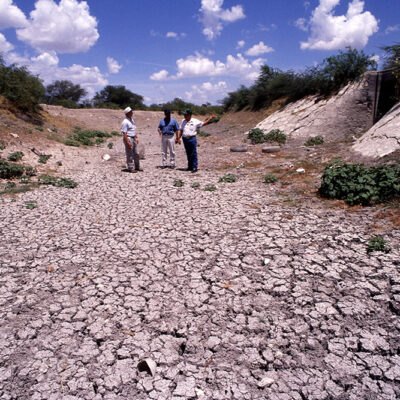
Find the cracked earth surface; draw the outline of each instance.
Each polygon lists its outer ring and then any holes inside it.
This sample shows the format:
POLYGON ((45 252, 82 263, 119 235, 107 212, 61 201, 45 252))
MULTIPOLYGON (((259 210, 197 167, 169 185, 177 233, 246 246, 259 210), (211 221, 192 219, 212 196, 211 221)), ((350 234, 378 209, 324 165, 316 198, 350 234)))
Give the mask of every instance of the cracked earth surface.
POLYGON ((386 235, 392 246, 391 253, 365 253, 374 217, 369 209, 325 209, 319 202, 302 203, 289 207, 277 199, 277 191, 242 171, 236 183, 218 183, 222 171, 206 168, 207 148, 200 147, 200 172, 195 175, 179 170, 185 167, 183 148, 178 149, 177 170, 160 170, 159 138, 149 129, 143 133, 147 156, 142 162, 145 172, 136 174, 123 173, 124 156, 121 141, 116 142, 110 162, 100 161, 105 149, 89 149, 80 169, 69 175, 80 184, 74 189, 46 187, 12 198, 0 198, 2 212, 0 255, 0 399, 6 399, 300 399, 400 399, 400 229, 392 228, 386 235), (154 374, 137 369, 139 362, 148 359, 156 363, 154 374), (29 211, 24 204, 26 200, 37 201, 38 208, 29 211), (175 178, 185 182, 182 188, 172 186, 175 178), (204 186, 217 185, 216 192, 203 191, 204 186), (201 183, 199 188, 190 187, 193 182, 201 183))

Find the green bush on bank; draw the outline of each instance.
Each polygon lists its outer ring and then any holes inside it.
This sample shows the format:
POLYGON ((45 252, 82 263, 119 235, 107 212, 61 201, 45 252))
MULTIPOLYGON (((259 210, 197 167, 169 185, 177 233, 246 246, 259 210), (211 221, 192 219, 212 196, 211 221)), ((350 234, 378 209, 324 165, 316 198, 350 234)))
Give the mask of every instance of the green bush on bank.
POLYGON ((362 164, 348 164, 337 159, 327 165, 323 173, 321 186, 318 191, 319 195, 326 198, 344 200, 351 205, 359 204, 362 205, 369 205, 384 202, 400 196, 400 165, 386 165, 366 167, 362 164))

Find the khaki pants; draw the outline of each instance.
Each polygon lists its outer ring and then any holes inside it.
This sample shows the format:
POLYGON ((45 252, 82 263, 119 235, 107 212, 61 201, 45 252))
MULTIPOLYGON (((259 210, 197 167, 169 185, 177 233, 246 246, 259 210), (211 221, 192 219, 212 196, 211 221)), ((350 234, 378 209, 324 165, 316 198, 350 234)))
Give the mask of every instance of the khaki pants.
POLYGON ((135 138, 129 137, 128 136, 128 141, 132 144, 132 148, 130 149, 126 144, 124 139, 123 141, 125 146, 127 165, 128 170, 132 171, 134 169, 138 170, 140 167, 139 156, 137 148, 137 144, 135 138))
POLYGON ((162 135, 161 140, 162 162, 163 166, 167 166, 168 150, 170 154, 170 166, 173 167, 175 166, 175 136, 173 135, 162 135))

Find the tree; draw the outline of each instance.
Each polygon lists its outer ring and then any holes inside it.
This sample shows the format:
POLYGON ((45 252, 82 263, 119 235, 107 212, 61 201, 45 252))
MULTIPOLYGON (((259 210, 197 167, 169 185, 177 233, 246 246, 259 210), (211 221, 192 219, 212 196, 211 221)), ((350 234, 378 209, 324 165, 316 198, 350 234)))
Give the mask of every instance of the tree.
POLYGON ((93 100, 96 107, 124 108, 129 106, 135 109, 145 109, 146 107, 143 103, 143 96, 136 94, 125 88, 125 86, 116 86, 108 85, 94 96, 93 100))
POLYGON ((68 80, 57 80, 50 84, 46 88, 46 100, 50 103, 56 103, 60 100, 64 100, 71 101, 77 104, 81 98, 87 95, 87 91, 78 84, 75 85, 74 83, 68 80))
POLYGON ((393 69, 393 75, 395 79, 395 91, 396 91, 395 95, 398 100, 400 97, 400 42, 391 46, 387 46, 380 48, 385 51, 383 69, 393 69))
POLYGON ((27 69, 26 67, 18 67, 14 64, 7 66, 4 63, 3 59, 0 54, 0 94, 6 98, 21 112, 33 115, 37 115, 40 110, 40 102, 43 97, 45 90, 41 80, 37 76, 33 76, 27 69))
POLYGON ((327 91, 333 92, 340 89, 342 87, 358 78, 368 70, 377 70, 377 63, 372 56, 365 54, 362 50, 360 51, 347 46, 346 52, 340 51, 338 55, 332 56, 325 59, 322 64, 322 73, 331 84, 327 91))

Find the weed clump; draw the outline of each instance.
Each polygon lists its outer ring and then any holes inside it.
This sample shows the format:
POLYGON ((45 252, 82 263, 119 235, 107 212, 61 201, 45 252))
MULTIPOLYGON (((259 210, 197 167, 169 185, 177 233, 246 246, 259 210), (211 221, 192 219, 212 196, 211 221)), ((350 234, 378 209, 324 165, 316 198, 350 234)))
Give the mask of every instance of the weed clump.
POLYGON ((208 191, 212 192, 217 190, 217 187, 214 185, 207 185, 206 187, 205 185, 204 191, 208 191))
POLYGON ((319 145, 322 145, 324 142, 324 138, 321 136, 316 136, 308 139, 304 144, 306 146, 311 147, 319 145))
POLYGON ((50 155, 41 155, 40 157, 39 155, 39 159, 38 162, 44 164, 46 164, 49 159, 52 156, 50 155))
POLYGON ((95 130, 83 130, 79 127, 75 127, 73 131, 74 133, 73 135, 69 135, 68 139, 65 142, 66 145, 71 146, 79 147, 81 144, 87 146, 92 146, 95 144, 100 144, 104 142, 104 138, 108 138, 112 137, 112 134, 95 130))
POLYGON ((196 182, 195 182, 191 184, 191 187, 194 188, 199 188, 200 187, 200 183, 196 182))
POLYGON ((391 250, 391 248, 386 240, 381 237, 374 237, 372 238, 371 238, 367 246, 367 253, 370 254, 371 252, 378 251, 386 253, 389 253, 391 250))
POLYGON ((77 187, 78 183, 68 178, 58 178, 53 176, 47 175, 40 175, 38 178, 38 183, 44 185, 49 185, 58 187, 73 188, 77 187))
POLYGON ((208 133, 203 131, 199 131, 198 136, 203 137, 208 137, 212 135, 208 133))
POLYGON ((18 152, 14 152, 8 155, 7 159, 9 160, 7 161, 11 161, 15 162, 19 161, 23 158, 24 154, 23 152, 17 151, 18 152))
POLYGON ((274 129, 265 134, 263 130, 259 128, 254 128, 249 131, 248 135, 248 139, 250 139, 252 144, 257 144, 267 142, 276 142, 282 144, 286 143, 287 137, 284 133, 284 132, 279 129, 274 129))
POLYGON ((348 164, 337 159, 327 165, 323 173, 321 186, 318 191, 319 195, 326 198, 344 200, 351 205, 359 204, 362 205, 370 205, 384 202, 400 196, 400 165, 386 165, 366 167, 362 164, 348 164))
POLYGON ((113 147, 113 143, 111 142, 107 144, 108 149, 112 149, 113 147))
POLYGON ((29 209, 33 209, 37 208, 37 204, 36 201, 26 201, 25 204, 26 208, 29 209))
POLYGON ((266 183, 276 183, 278 180, 279 179, 275 176, 277 175, 271 174, 266 174, 263 179, 264 179, 265 184, 266 183))
POLYGON ((4 141, 2 140, 0 140, 0 150, 4 150, 6 147, 6 145, 4 141))
POLYGON ((178 187, 182 187, 184 186, 184 182, 183 181, 179 179, 175 179, 173 183, 173 186, 178 187))
POLYGON ((233 174, 226 174, 225 176, 220 178, 219 181, 219 182, 232 183, 236 182, 237 180, 237 176, 233 174))

